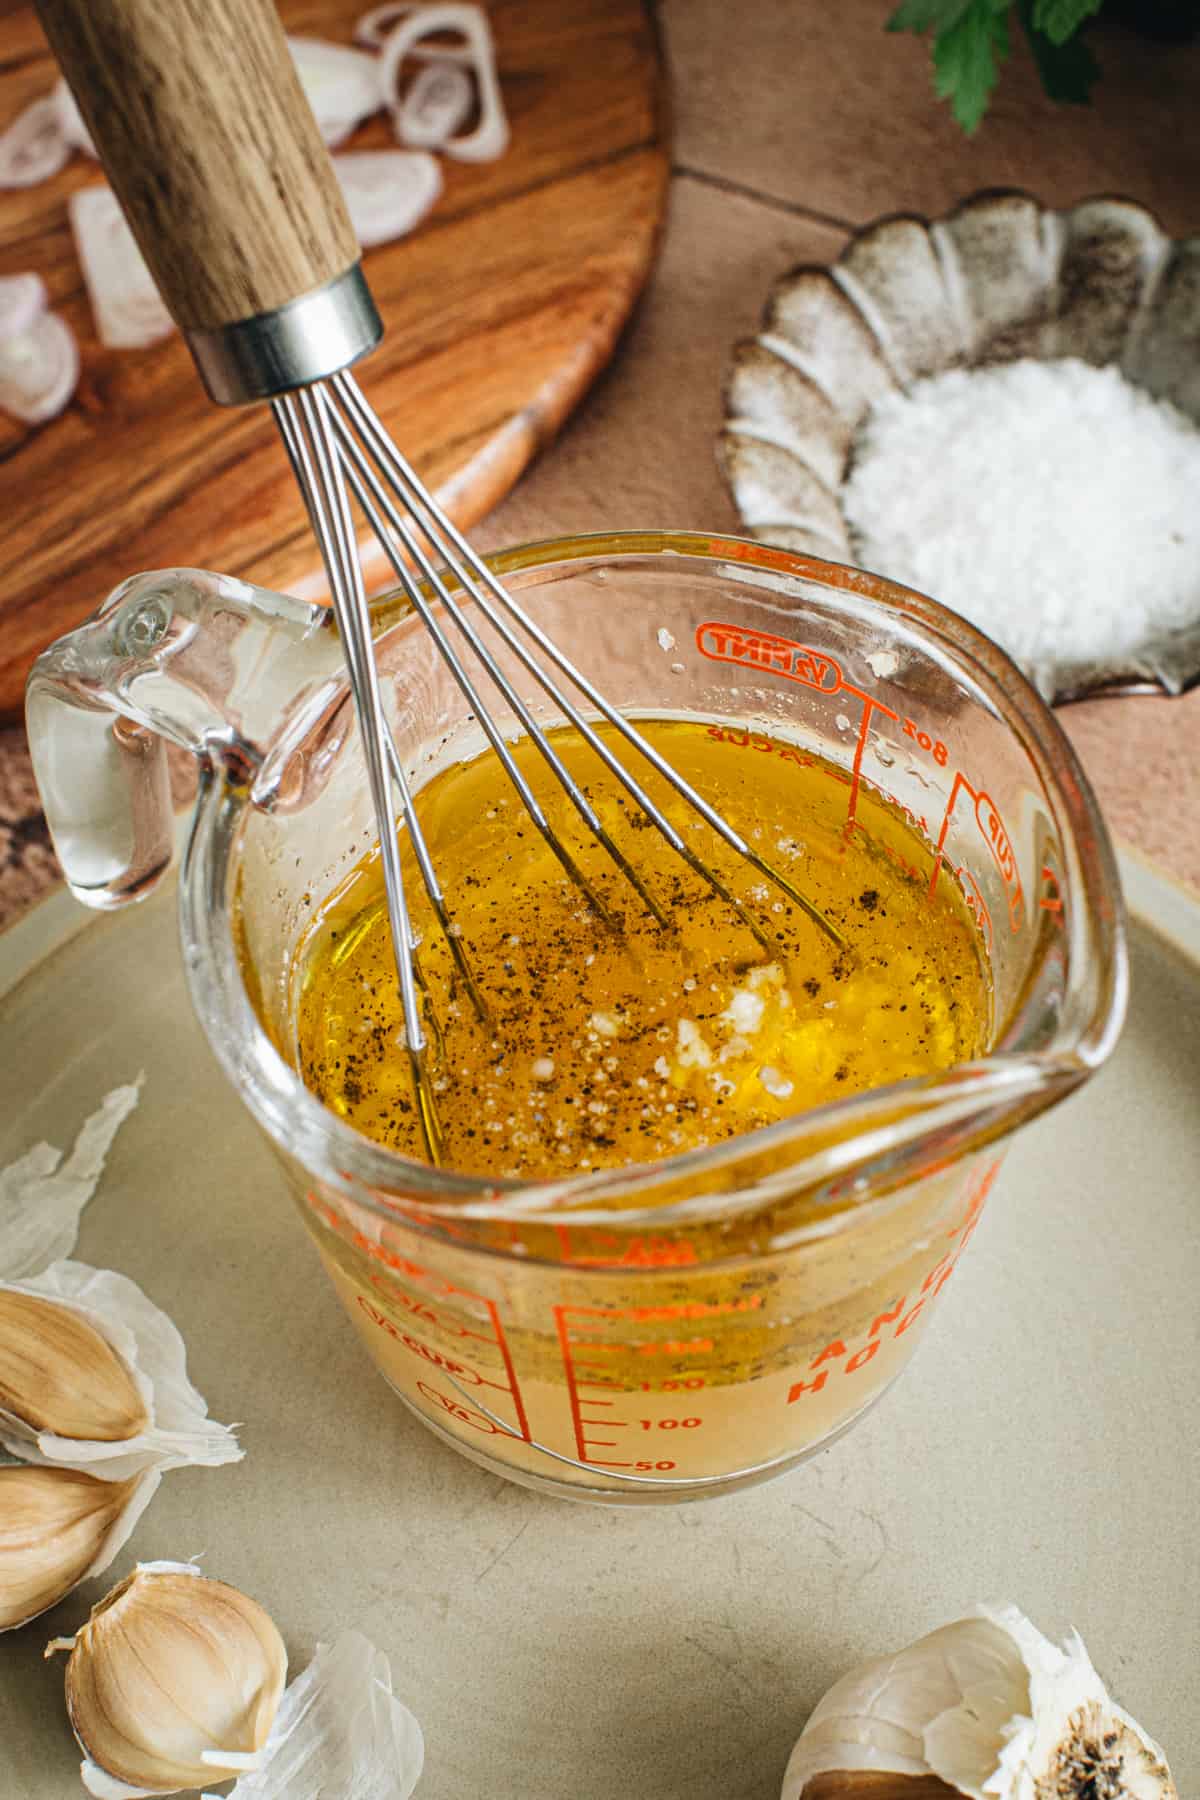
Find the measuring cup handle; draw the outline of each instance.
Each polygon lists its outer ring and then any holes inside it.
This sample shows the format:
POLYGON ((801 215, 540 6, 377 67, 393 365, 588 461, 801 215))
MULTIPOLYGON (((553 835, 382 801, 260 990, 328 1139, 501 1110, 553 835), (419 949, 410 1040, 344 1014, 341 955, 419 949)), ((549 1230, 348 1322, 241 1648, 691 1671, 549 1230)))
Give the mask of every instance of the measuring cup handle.
POLYGON ((79 900, 106 911, 145 896, 155 887, 171 862, 174 830, 165 742, 162 737, 121 717, 68 679, 54 677, 45 666, 35 668, 26 690, 26 718, 34 771, 51 837, 69 887, 79 900))
POLYGON ((324 610, 229 577, 194 570, 169 570, 134 576, 115 590, 94 617, 39 656, 26 687, 26 718, 34 771, 54 846, 70 888, 82 902, 100 910, 117 907, 150 893, 171 862, 176 832, 165 744, 172 741, 237 784, 260 783, 263 806, 276 804, 270 751, 279 745, 278 764, 312 717, 328 711, 339 695, 337 647, 324 610))

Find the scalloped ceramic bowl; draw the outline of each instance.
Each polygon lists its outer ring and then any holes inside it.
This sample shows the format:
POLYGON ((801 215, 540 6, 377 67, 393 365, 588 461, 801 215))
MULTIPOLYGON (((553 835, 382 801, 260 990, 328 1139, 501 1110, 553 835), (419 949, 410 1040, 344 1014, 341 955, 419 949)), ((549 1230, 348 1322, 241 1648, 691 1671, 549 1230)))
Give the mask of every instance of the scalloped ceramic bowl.
MULTIPOLYGON (((727 389, 720 457, 743 523, 761 541, 851 563, 856 555, 838 499, 857 431, 877 398, 949 367, 1074 356, 1096 365, 1114 364, 1132 381, 1200 422, 1200 237, 1172 242, 1147 210, 1127 200, 1099 197, 1057 213, 1019 192, 984 192, 933 223, 914 216, 885 217, 858 232, 834 266, 797 268, 776 282, 768 299, 759 336, 736 346, 727 389)), ((1046 696, 1060 701, 1103 693, 1151 690, 1175 695, 1200 682, 1200 594, 1194 624, 1143 644, 1136 655, 1115 663, 1063 664, 1031 673, 1046 696)))

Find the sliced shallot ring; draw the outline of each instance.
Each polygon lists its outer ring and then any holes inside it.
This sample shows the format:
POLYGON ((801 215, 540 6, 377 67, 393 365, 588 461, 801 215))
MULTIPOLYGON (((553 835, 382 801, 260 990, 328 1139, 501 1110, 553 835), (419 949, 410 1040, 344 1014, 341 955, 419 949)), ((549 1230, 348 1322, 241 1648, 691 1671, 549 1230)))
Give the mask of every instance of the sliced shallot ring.
POLYGON ((383 98, 378 59, 362 50, 309 37, 290 35, 287 40, 304 90, 324 140, 329 146, 343 142, 363 120, 383 107, 383 98))
POLYGON ((378 5, 360 17, 355 26, 353 35, 355 43, 368 50, 380 50, 391 32, 405 17, 418 10, 417 6, 402 0, 383 0, 383 4, 378 5))
POLYGON ((47 295, 44 283, 37 274, 30 272, 0 278, 0 342, 27 333, 47 307, 47 295))
POLYGON ((402 143, 415 149, 436 150, 444 147, 470 116, 476 94, 472 81, 464 68, 450 61, 428 61, 418 72, 392 117, 395 134, 402 143))
POLYGON ((71 90, 64 79, 60 79, 53 90, 50 97, 56 108, 61 128, 69 145, 96 159, 97 153, 90 133, 71 90))
POLYGON ((158 341, 173 331, 173 323, 116 200, 109 188, 96 185, 73 194, 68 210, 100 342, 111 348, 142 348, 158 341))
POLYGON ((422 151, 387 150, 351 152, 331 158, 342 187, 352 223, 363 249, 392 241, 409 233, 430 210, 442 189, 441 170, 434 156, 422 151))
POLYGON ((490 25, 481 8, 464 0, 435 0, 402 19, 388 35, 381 52, 381 85, 386 104, 394 115, 403 108, 402 74, 405 61, 412 53, 464 65, 472 70, 478 90, 479 120, 473 131, 447 141, 441 146, 445 153, 463 161, 490 160, 501 156, 509 143, 509 129, 501 97, 490 25), (422 40, 440 32, 460 32, 467 47, 461 50, 422 44, 422 40))
POLYGON ((0 408, 29 425, 41 424, 60 413, 71 399, 77 385, 80 367, 79 350, 72 330, 58 314, 44 312, 24 334, 0 339, 0 408))
POLYGON ((28 106, 0 136, 0 188, 24 188, 34 186, 57 173, 66 165, 70 154, 70 146, 61 126, 58 110, 52 95, 47 95, 28 106))

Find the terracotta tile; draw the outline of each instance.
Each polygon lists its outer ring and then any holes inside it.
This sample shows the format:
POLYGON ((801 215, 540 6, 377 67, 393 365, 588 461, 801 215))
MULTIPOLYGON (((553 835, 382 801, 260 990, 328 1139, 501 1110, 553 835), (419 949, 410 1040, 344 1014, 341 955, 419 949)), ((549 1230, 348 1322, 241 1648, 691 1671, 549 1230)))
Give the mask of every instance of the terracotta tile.
POLYGON ((684 177, 673 184, 667 229, 658 268, 612 365, 544 460, 473 536, 488 546, 580 530, 664 526, 735 529, 737 518, 715 462, 714 443, 721 419, 721 388, 733 342, 755 329, 767 289, 778 275, 799 261, 825 261, 839 254, 842 233, 684 177))
POLYGON ((58 882, 59 872, 42 815, 24 733, 20 726, 0 730, 0 930, 58 882))
POLYGON ((1096 28, 1091 39, 1104 71, 1089 108, 1056 106, 1044 97, 1019 31, 987 118, 973 140, 965 137, 932 93, 928 43, 883 31, 892 0, 759 0, 733 8, 724 0, 664 0, 661 17, 673 74, 677 161, 840 220, 862 223, 884 212, 907 209, 936 215, 976 188, 1001 185, 1025 187, 1050 204, 1064 205, 1100 191, 1124 193, 1157 210, 1169 231, 1183 233, 1200 229, 1200 44, 1184 49, 1153 44, 1111 23, 1096 28))
POLYGON ((1092 782, 1113 837, 1134 846, 1176 879, 1200 891, 1200 689, 1180 698, 1134 697, 1091 702, 1063 708, 1059 715, 1092 782))

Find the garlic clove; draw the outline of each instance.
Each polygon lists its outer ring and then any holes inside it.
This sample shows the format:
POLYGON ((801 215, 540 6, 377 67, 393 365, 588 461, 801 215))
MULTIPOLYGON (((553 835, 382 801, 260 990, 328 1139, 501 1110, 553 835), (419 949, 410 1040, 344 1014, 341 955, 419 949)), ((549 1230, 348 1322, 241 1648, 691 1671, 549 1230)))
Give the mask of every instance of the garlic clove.
POLYGON ((142 1399, 145 1425, 130 1435, 114 1438, 75 1438, 49 1429, 37 1432, 5 1410, 0 1392, 0 1447, 23 1461, 78 1468, 110 1480, 124 1480, 152 1466, 164 1470, 191 1465, 215 1466, 242 1458, 234 1430, 208 1417, 206 1401, 187 1378, 184 1341, 170 1319, 127 1277, 63 1259, 28 1281, 0 1282, 0 1301, 13 1294, 52 1304, 92 1329, 127 1368, 142 1399))
POLYGON ((225 1583, 205 1577, 190 1565, 143 1564, 99 1602, 73 1641, 66 1671, 66 1700, 71 1723, 86 1758, 80 1773, 89 1792, 108 1796, 128 1789, 147 1794, 171 1793, 238 1775, 267 1741, 286 1679, 287 1655, 273 1620, 257 1603, 225 1583))
POLYGON ((939 1782, 970 1800, 1076 1800, 1079 1795, 1104 1792, 1130 1800, 1178 1800, 1162 1751, 1108 1695, 1076 1634, 1059 1650, 1015 1608, 987 1609, 935 1631, 893 1656, 873 1659, 850 1671, 822 1698, 794 1749, 783 1781, 782 1800, 830 1800, 841 1790, 884 1800, 885 1794, 917 1800, 921 1782, 939 1782), (841 1775, 855 1778, 840 1790, 829 1778, 841 1775))
POLYGON ((142 1388, 127 1363, 83 1315, 32 1293, 10 1287, 0 1289, 0 1413, 33 1438, 45 1433, 68 1439, 115 1442, 138 1436, 151 1422, 142 1388))
POLYGON ((122 1482, 106 1482, 77 1471, 16 1464, 0 1467, 0 1632, 21 1626, 56 1604, 84 1579, 104 1571, 124 1544, 158 1486, 160 1475, 154 1470, 122 1482))

